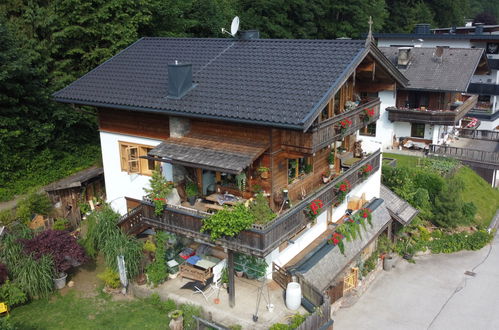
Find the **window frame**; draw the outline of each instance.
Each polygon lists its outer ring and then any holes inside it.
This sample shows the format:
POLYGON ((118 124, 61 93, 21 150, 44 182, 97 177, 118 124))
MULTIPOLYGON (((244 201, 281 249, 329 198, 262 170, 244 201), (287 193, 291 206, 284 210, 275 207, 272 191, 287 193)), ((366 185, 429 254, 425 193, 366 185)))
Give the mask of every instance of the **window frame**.
POLYGON ((425 133, 426 125, 422 123, 411 123, 411 137, 418 138, 424 138, 425 133), (420 128, 422 125, 422 132, 421 136, 416 135, 415 133, 417 132, 418 128, 417 129, 418 125, 420 128))
POLYGON ((375 137, 377 128, 376 126, 376 122, 374 122, 362 127, 359 131, 359 135, 364 136, 375 137), (372 127, 374 127, 374 130, 372 130, 372 127))
POLYGON ((149 151, 155 147, 153 146, 140 144, 123 141, 118 141, 119 145, 120 159, 120 163, 121 171, 130 174, 139 174, 148 176, 152 176, 154 168, 151 170, 151 161, 154 167, 160 163, 157 161, 153 161, 149 159, 139 158, 143 156, 146 156, 149 151))

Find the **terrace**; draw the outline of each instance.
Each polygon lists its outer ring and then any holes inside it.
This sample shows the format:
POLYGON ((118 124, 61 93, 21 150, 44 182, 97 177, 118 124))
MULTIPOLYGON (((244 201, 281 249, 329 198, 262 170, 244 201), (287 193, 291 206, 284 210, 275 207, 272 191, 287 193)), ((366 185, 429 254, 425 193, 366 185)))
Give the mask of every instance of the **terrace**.
POLYGON ((369 164, 375 173, 380 167, 380 151, 378 150, 358 161, 345 171, 327 183, 321 185, 290 209, 284 211, 272 221, 264 225, 255 224, 249 229, 243 231, 233 238, 221 238, 213 242, 208 234, 200 232, 203 224, 202 219, 210 214, 189 207, 167 204, 161 216, 155 215, 153 206, 150 202, 143 200, 138 207, 132 210, 121 218, 119 224, 127 233, 137 233, 149 227, 158 228, 186 236, 209 244, 214 244, 235 251, 254 255, 260 257, 266 256, 271 251, 303 229, 311 221, 304 211, 314 199, 321 199, 326 207, 337 202, 338 193, 335 186, 343 180, 349 180, 352 190, 363 181, 364 177, 359 173, 362 167, 369 164))

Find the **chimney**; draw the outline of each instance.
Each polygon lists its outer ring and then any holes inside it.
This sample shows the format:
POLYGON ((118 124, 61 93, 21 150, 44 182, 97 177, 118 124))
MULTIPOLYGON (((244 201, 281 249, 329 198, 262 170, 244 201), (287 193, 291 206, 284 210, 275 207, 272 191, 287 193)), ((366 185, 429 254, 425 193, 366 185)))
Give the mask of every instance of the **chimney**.
POLYGON ((178 99, 182 98, 188 91, 195 87, 192 80, 192 65, 187 63, 181 64, 176 60, 174 64, 168 64, 168 98, 178 99))
POLYGON ((412 47, 401 47, 397 49, 399 50, 398 51, 397 66, 405 68, 409 64, 410 60, 410 54, 412 47))
POLYGON ((435 47, 434 58, 437 62, 442 63, 444 50, 445 47, 439 46, 435 47))
POLYGON ((414 32, 416 34, 430 34, 430 24, 424 23, 420 24, 416 24, 414 32))
POLYGON ((484 30, 484 24, 482 23, 475 23, 475 33, 476 35, 480 35, 483 34, 484 30))
POLYGON ((249 40, 260 39, 260 34, 258 30, 242 30, 238 32, 239 36, 239 39, 242 40, 249 40))

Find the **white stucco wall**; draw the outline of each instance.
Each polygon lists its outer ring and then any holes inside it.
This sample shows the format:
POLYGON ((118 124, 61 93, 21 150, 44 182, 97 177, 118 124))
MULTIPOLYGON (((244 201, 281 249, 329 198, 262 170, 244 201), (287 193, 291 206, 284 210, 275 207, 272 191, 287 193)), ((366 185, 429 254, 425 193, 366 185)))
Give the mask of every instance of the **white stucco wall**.
MULTIPOLYGON (((285 249, 281 251, 277 248, 265 258, 270 266, 273 262, 282 267, 297 255, 313 241, 327 230, 328 214, 331 210, 325 210, 317 219, 317 223, 296 239, 293 244, 290 243, 285 249)), ((353 197, 361 197, 364 192, 367 200, 370 200, 375 197, 379 198, 380 194, 381 176, 381 169, 374 173, 366 180, 353 189, 347 196, 344 202, 337 206, 332 208, 332 213, 331 220, 334 222, 338 221, 345 213, 348 204, 348 200, 353 197)))
POLYGON ((114 209, 121 214, 127 213, 125 196, 138 199, 142 199, 144 195, 143 188, 149 186, 150 176, 135 174, 129 174, 121 170, 119 141, 154 146, 158 145, 161 141, 152 139, 144 138, 128 135, 105 132, 100 132, 100 136, 104 174, 105 179, 107 200, 114 209))

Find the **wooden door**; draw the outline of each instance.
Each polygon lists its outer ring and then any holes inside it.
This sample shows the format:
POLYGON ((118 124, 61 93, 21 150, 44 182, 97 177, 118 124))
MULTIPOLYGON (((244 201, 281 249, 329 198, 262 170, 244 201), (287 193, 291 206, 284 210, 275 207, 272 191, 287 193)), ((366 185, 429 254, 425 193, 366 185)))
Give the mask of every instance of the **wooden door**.
POLYGON ((345 294, 349 291, 353 289, 357 286, 358 282, 358 269, 357 267, 353 267, 350 272, 344 279, 344 289, 343 294, 345 294))

